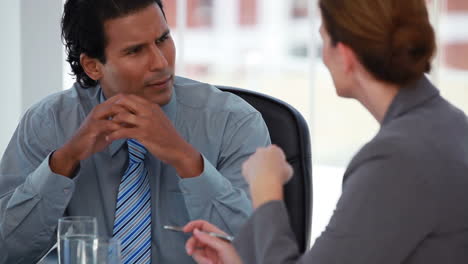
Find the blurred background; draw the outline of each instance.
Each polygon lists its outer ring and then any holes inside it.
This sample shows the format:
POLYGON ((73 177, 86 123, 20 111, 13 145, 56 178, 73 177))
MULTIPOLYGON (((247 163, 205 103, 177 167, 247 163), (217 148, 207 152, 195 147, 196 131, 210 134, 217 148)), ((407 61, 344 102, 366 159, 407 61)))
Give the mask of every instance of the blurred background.
MULTIPOLYGON (((287 102, 299 110, 308 122, 311 133, 313 160, 313 207, 312 244, 328 222, 341 191, 342 175, 347 164, 360 147, 374 136, 378 129, 378 124, 357 102, 337 97, 329 74, 321 60, 321 43, 318 31, 320 20, 316 0, 163 0, 166 14, 177 48, 177 74, 212 84, 229 85, 253 90, 271 95, 287 102)), ((29 106, 49 94, 70 87, 74 82, 67 64, 60 38, 60 19, 63 6, 62 0, 22 0, 0 2, 1 53, 0 70, 2 83, 1 87, 0 110, 2 121, 0 133, 0 156, 4 151, 21 116, 29 106)), ((432 0, 427 2, 434 28, 438 38, 438 50, 430 77, 440 89, 442 94, 455 105, 468 113, 468 0, 432 0)))

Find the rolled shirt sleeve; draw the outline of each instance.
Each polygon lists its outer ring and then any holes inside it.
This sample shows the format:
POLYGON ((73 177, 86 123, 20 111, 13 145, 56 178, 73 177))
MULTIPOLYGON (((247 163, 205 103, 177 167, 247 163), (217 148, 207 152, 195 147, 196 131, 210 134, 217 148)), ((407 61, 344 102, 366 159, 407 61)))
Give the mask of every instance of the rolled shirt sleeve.
POLYGON ((46 115, 40 115, 35 112, 26 112, 6 150, 0 164, 0 252, 8 252, 8 256, 0 258, 0 263, 32 263, 55 242, 55 232, 58 218, 62 216, 74 190, 75 182, 70 179, 52 172, 49 166, 49 159, 55 147, 54 129, 51 124, 52 120, 46 115))
POLYGON ((37 240, 49 242, 51 237, 54 233, 58 217, 62 215, 72 195, 74 188, 74 181, 70 179, 52 172, 49 166, 50 154, 37 169, 28 176, 23 184, 19 186, 11 193, 1 198, 2 208, 3 210, 3 203, 6 203, 5 212, 5 216, 2 220, 2 237, 6 239, 9 250, 13 257, 12 253, 19 250, 24 247, 24 243, 28 243, 26 239, 19 239, 18 242, 23 246, 15 245, 17 246, 10 245, 10 241, 15 241, 15 237, 33 238, 37 236, 37 240))
POLYGON ((179 186, 184 195, 187 209, 191 219, 203 219, 211 222, 228 232, 232 234, 236 234, 252 212, 252 207, 247 184, 241 173, 242 164, 249 156, 255 152, 257 148, 269 145, 270 141, 268 130, 259 112, 255 112, 247 115, 238 121, 233 123, 226 131, 224 138, 223 146, 218 164, 214 165, 203 156, 204 170, 200 176, 192 178, 180 179, 179 186))

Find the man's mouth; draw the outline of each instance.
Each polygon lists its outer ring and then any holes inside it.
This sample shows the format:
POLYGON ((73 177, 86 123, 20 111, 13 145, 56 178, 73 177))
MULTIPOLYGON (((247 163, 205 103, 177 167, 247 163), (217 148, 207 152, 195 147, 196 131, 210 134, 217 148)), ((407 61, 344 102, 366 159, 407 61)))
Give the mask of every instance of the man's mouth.
POLYGON ((167 77, 166 77, 163 79, 152 81, 148 84, 147 85, 147 86, 162 87, 167 85, 170 81, 171 79, 172 81, 172 75, 167 77))

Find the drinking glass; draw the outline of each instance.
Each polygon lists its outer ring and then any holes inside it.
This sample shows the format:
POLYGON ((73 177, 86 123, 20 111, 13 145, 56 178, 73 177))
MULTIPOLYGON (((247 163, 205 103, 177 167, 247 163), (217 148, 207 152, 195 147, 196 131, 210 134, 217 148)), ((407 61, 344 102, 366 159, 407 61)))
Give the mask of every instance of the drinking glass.
POLYGON ((89 255, 86 251, 87 249, 87 244, 97 238, 97 222, 95 217, 85 216, 72 216, 70 217, 59 218, 57 235, 58 239, 59 264, 83 264, 92 263, 92 259, 88 259, 89 255))
POLYGON ((121 249, 119 240, 115 238, 107 238, 99 237, 101 238, 96 238, 88 244, 87 251, 88 254, 92 254, 87 258, 93 260, 92 263, 97 264, 121 264, 121 249))
POLYGON ((121 264, 120 244, 118 240, 114 238, 100 238, 87 236, 70 239, 65 239, 64 246, 65 249, 63 254, 66 264, 70 263, 77 264, 121 264))

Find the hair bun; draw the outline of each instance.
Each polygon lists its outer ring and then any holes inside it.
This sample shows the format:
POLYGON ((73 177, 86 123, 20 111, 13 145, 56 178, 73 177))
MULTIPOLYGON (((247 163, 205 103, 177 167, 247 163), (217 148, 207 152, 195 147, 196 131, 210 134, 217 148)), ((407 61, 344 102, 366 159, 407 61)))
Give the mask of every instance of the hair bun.
POLYGON ((389 44, 390 43, 388 61, 387 65, 390 69, 386 72, 395 75, 390 79, 400 80, 403 82, 420 78, 424 73, 430 71, 430 62, 435 50, 434 40, 434 33, 431 25, 427 23, 423 24, 415 21, 410 21, 407 23, 400 23, 391 34, 389 44))

